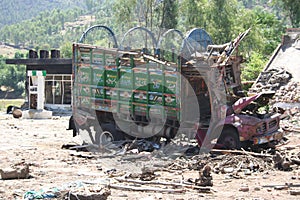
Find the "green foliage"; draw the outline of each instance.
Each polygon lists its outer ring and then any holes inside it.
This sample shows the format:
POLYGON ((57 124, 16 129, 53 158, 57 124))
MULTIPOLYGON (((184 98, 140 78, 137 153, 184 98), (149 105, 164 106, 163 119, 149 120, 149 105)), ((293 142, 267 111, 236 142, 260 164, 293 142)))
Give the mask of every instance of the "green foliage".
POLYGON ((34 19, 25 21, 21 23, 9 26, 3 27, 0 31, 0 40, 10 43, 14 43, 15 45, 19 45, 28 46, 32 48, 39 45, 39 48, 47 49, 52 48, 57 48, 65 41, 74 41, 77 35, 79 30, 72 30, 73 27, 65 27, 65 23, 72 21, 81 15, 82 11, 78 9, 74 9, 72 10, 68 10, 63 12, 59 10, 54 10, 50 12, 45 12, 41 13, 34 19), (67 37, 62 37, 67 30, 69 34, 67 37), (70 28, 71 30, 68 30, 70 28))
POLYGON ((162 7, 161 12, 162 10, 162 15, 161 26, 159 27, 169 29, 176 28, 177 26, 178 20, 177 22, 178 10, 178 2, 173 0, 164 0, 162 3, 162 7))
POLYGON ((246 9, 244 10, 242 15, 237 19, 237 24, 241 24, 243 26, 238 26, 235 28, 237 33, 248 28, 252 28, 251 29, 250 33, 241 44, 239 48, 241 52, 245 57, 250 59, 252 52, 256 52, 262 55, 264 59, 270 56, 281 40, 281 35, 284 33, 285 27, 282 21, 277 18, 274 14, 267 12, 262 9, 258 7, 252 10, 246 9))
POLYGON ((273 14, 262 10, 256 10, 258 9, 254 10, 254 13, 256 17, 256 21, 254 25, 256 26, 258 33, 262 35, 262 39, 260 42, 264 45, 261 49, 262 54, 265 55, 270 55, 276 47, 280 42, 281 40, 281 36, 284 32, 285 28, 282 22, 273 14))
POLYGON ((207 11, 208 13, 207 9, 208 3, 207 5, 207 0, 183 0, 179 7, 180 13, 184 13, 185 18, 184 16, 182 19, 182 28, 186 30, 191 29, 189 28, 199 27, 206 28, 206 24, 207 11))
POLYGON ((33 18, 35 17, 42 12, 46 11, 50 11, 58 8, 63 10, 66 9, 72 9, 78 7, 76 8, 87 6, 88 4, 87 0, 31 0, 1 0, 0 3, 0 30, 4 25, 8 25, 18 23, 21 21, 33 18))
MULTIPOLYGON (((287 16, 290 23, 293 28, 299 28, 300 26, 300 1, 290 0, 275 0, 275 5, 283 9, 285 15, 287 16)), ((282 16, 284 16, 283 14, 282 16)))
POLYGON ((6 65, 5 63, 5 59, 7 59, 0 55, 0 85, 6 87, 8 90, 12 90, 17 94, 15 95, 19 95, 23 93, 25 84, 25 77, 26 75, 25 70, 25 66, 6 65))
POLYGON ((231 40, 234 33, 235 22, 236 18, 236 13, 240 13, 238 6, 237 1, 233 0, 228 1, 218 0, 213 0, 209 2, 207 15, 207 30, 211 35, 215 43, 225 43, 231 40))
POLYGON ((25 58, 26 58, 26 55, 24 53, 20 52, 16 52, 14 56, 14 58, 18 59, 25 58))
POLYGON ((122 30, 129 29, 127 28, 132 27, 132 23, 136 20, 134 20, 135 15, 134 13, 134 9, 137 4, 137 1, 135 0, 129 0, 125 1, 121 0, 115 0, 113 4, 113 8, 114 18, 115 22, 118 23, 122 30))
POLYGON ((63 44, 60 48, 61 56, 64 58, 72 58, 72 44, 71 42, 67 42, 63 44))
POLYGON ((263 55, 259 54, 260 53, 253 52, 250 59, 247 62, 247 64, 245 68, 243 69, 242 74, 242 80, 247 81, 251 80, 255 80, 258 76, 259 74, 262 70, 267 61, 268 60, 264 59, 263 55))

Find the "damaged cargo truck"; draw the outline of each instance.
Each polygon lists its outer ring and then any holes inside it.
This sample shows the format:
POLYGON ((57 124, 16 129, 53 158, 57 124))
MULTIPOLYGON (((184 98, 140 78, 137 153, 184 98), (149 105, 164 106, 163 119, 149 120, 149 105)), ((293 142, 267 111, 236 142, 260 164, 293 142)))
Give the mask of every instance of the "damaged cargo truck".
POLYGON ((238 55, 236 48, 241 40, 248 34, 249 30, 240 34, 235 40, 223 45, 213 45, 211 38, 204 29, 193 29, 184 36, 180 31, 172 29, 166 32, 157 40, 152 32, 145 28, 136 27, 126 32, 119 46, 113 32, 108 27, 100 26, 108 31, 114 41, 114 48, 107 48, 85 44, 81 42, 73 44, 73 113, 74 131, 80 134, 85 132, 84 140, 91 143, 102 144, 112 141, 119 141, 137 138, 145 138, 158 141, 162 138, 170 140, 180 133, 198 140, 199 145, 207 145, 216 138, 219 146, 226 148, 240 148, 243 141, 249 141, 254 144, 268 143, 282 138, 282 134, 279 130, 279 115, 267 112, 262 113, 259 107, 267 105, 267 100, 272 94, 259 94, 246 98, 242 92, 240 76, 241 72, 240 65, 243 61, 242 57, 238 55), (134 30, 147 35, 151 42, 150 48, 141 42, 140 48, 134 49, 124 45, 124 41, 134 30), (177 34, 182 39, 178 49, 164 49, 161 44, 170 32, 177 34))

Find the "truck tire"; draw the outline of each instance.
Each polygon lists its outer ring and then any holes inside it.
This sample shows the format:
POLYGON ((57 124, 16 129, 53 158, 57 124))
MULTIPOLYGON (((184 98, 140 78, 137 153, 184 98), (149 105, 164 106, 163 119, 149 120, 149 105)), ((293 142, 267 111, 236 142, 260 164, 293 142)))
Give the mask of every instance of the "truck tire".
POLYGON ((238 133, 234 128, 229 128, 224 127, 220 136, 217 142, 217 143, 221 145, 222 148, 229 149, 241 149, 241 144, 238 133))
POLYGON ((117 130, 114 124, 104 124, 101 126, 102 130, 102 131, 96 133, 96 143, 101 144, 106 144, 114 141, 118 141, 125 140, 125 137, 123 133, 117 130))

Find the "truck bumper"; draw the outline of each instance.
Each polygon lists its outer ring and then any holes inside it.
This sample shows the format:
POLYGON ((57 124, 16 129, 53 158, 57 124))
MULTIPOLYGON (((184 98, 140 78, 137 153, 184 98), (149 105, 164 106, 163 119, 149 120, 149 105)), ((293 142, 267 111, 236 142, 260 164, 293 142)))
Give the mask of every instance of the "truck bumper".
POLYGON ((282 131, 280 130, 270 133, 262 135, 256 136, 253 138, 253 144, 262 144, 267 143, 273 141, 278 141, 282 139, 284 135, 282 131))

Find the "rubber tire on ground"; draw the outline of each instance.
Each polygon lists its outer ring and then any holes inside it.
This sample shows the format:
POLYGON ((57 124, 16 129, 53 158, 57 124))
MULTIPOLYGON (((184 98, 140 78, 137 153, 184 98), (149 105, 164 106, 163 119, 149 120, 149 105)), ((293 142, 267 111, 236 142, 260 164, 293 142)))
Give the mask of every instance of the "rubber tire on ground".
POLYGON ((101 125, 101 131, 97 131, 96 136, 96 143, 98 143, 100 144, 101 139, 100 137, 104 135, 102 134, 107 134, 112 137, 112 138, 111 142, 116 141, 126 140, 125 139, 125 137, 123 133, 117 130, 116 129, 115 125, 113 124, 105 124, 101 125))
POLYGON ((225 127, 222 131, 222 132, 217 142, 219 145, 220 143, 222 147, 226 149, 241 149, 241 144, 238 133, 234 128, 227 128, 225 127))

